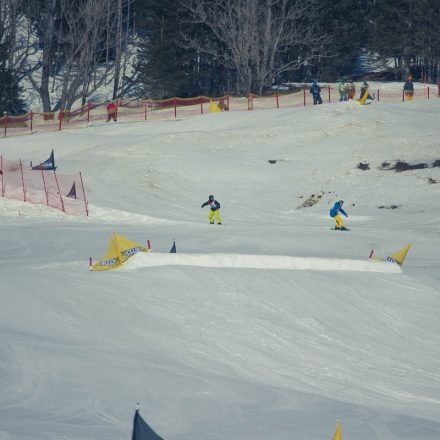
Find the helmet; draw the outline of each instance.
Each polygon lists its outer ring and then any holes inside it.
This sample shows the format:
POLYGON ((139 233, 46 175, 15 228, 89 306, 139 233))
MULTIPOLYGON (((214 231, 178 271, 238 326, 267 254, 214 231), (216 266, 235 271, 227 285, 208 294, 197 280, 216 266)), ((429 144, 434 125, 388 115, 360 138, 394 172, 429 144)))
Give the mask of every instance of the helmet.
POLYGON ((209 200, 214 200, 214 196, 213 195, 209 195, 209 200))
POLYGON ((312 81, 313 84, 316 84, 317 82, 316 78, 315 80, 314 78, 312 81))
POLYGON ((408 80, 412 80, 413 79, 412 75, 409 75, 408 78, 408 80))
POLYGON ((344 203, 343 200, 339 200, 338 203, 341 205, 344 203))

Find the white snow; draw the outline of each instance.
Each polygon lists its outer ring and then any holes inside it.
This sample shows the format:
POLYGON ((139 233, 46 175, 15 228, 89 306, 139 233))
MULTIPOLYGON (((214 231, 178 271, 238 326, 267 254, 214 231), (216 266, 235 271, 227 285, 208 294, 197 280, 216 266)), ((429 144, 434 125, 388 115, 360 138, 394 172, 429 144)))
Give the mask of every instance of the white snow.
POLYGON ((440 159, 440 100, 434 99, 411 102, 377 103, 363 107, 352 102, 293 109, 209 114, 182 121, 100 124, 82 129, 0 139, 0 152, 7 159, 44 160, 54 147, 59 173, 82 172, 90 205, 90 218, 68 217, 53 209, 0 199, 0 440, 128 440, 136 401, 144 418, 166 440, 330 439, 340 417, 344 440, 439 440, 440 432, 440 167, 401 172, 380 170, 382 162, 432 163, 440 159), (88 257, 103 257, 111 233, 115 231, 143 245, 150 239, 153 253, 137 255, 115 271, 89 272, 88 257), (333 231, 328 211, 336 200, 343 199, 350 232, 333 231), (408 243, 413 243, 402 270, 394 264, 367 261, 372 248, 375 256, 387 257, 408 243), (207 224, 208 208, 199 208, 211 193, 221 202, 222 226, 207 224), (312 207, 301 207, 308 198, 318 201, 312 207), (178 254, 167 254, 175 238, 178 254), (370 170, 357 169, 359 162, 369 163, 370 170))
POLYGON ((364 260, 356 260, 303 257, 293 257, 273 255, 214 254, 180 254, 160 253, 156 254, 140 253, 127 262, 125 268, 131 269, 143 267, 170 266, 188 266, 218 268, 236 268, 284 270, 308 270, 341 271, 377 272, 398 273, 402 272, 397 264, 382 261, 364 260))

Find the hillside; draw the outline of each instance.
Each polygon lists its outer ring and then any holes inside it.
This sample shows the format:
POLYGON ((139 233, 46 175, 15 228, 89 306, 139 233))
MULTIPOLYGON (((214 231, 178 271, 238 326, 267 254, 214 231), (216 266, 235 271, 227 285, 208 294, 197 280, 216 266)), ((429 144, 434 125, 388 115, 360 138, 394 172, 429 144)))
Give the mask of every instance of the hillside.
POLYGON ((49 208, 0 199, 0 299, 0 440, 113 440, 130 438, 132 412, 137 401, 146 420, 166 440, 246 439, 311 440, 330 438, 340 417, 345 440, 437 440, 440 436, 440 282, 440 167, 439 126, 440 100, 360 106, 353 102, 292 109, 210 114, 186 120, 104 124, 58 133, 44 133, 0 139, 0 152, 7 160, 43 161, 54 148, 59 174, 82 171, 90 205, 90 218, 67 217, 49 208), (151 240, 156 266, 139 254, 120 270, 96 273, 88 270, 88 256, 102 257, 113 230, 143 244, 151 240), (413 244, 401 273, 359 271, 372 250, 384 258, 409 242, 413 244), (328 211, 338 199, 344 199, 350 232, 333 231, 328 211), (279 256, 327 261, 313 268, 267 268, 279 256), (211 193, 221 202, 222 226, 207 224, 208 208, 199 208, 211 193), (413 165, 426 162, 427 168, 397 172, 391 168, 399 161, 413 165), (169 265, 169 250, 175 238, 181 265, 169 265), (212 262, 220 253, 232 256, 228 263, 212 268, 212 262), (340 260, 353 261, 345 270, 327 270, 340 260), (197 265, 183 254, 199 254, 197 265))

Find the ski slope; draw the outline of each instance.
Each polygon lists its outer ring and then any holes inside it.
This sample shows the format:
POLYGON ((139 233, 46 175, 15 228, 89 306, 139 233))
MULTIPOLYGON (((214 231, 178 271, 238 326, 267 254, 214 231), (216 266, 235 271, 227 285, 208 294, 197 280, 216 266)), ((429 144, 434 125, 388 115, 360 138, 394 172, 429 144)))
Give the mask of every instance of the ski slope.
POLYGON ((431 167, 440 157, 440 100, 390 104, 378 103, 363 107, 351 102, 302 108, 254 112, 209 114, 185 120, 95 125, 85 129, 0 139, 0 152, 6 159, 41 162, 54 147, 59 173, 82 172, 90 204, 90 217, 67 217, 52 208, 0 199, 0 440, 115 440, 130 438, 132 417, 137 401, 143 418, 166 440, 330 439, 340 418, 344 440, 439 440, 440 432, 440 167, 431 167), (90 273, 87 259, 103 257, 110 234, 115 231, 143 245, 150 239, 153 253, 135 255, 120 270, 90 273), (332 231, 328 210, 336 200, 343 199, 350 232, 332 231), (372 248, 375 256, 386 257, 408 243, 413 243, 402 269, 388 263, 367 261, 372 248), (222 226, 208 224, 208 210, 199 208, 211 193, 221 202, 222 226), (381 169, 384 162, 392 164, 399 160, 413 164, 424 162, 430 167, 404 172, 381 169), (175 239, 178 254, 167 254, 175 239), (369 163, 369 170, 357 169, 358 163, 369 163))
POLYGON ((263 255, 221 254, 176 254, 166 253, 158 254, 140 253, 135 255, 127 263, 124 268, 131 270, 141 267, 174 266, 185 266, 219 268, 235 268, 252 269, 275 270, 294 270, 339 271, 378 272, 393 273, 400 273, 401 269, 397 264, 380 261, 336 259, 317 258, 307 257, 293 257, 273 255, 269 256, 263 255))

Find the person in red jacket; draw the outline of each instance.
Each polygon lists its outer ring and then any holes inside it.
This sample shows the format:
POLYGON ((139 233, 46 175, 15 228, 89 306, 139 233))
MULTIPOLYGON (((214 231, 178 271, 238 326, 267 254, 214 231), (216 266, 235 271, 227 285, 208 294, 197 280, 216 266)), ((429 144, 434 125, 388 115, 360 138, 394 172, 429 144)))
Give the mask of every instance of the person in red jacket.
POLYGON ((112 118, 114 122, 117 122, 117 107, 115 103, 114 102, 110 102, 107 106, 107 112, 108 116, 106 122, 109 123, 112 118))

